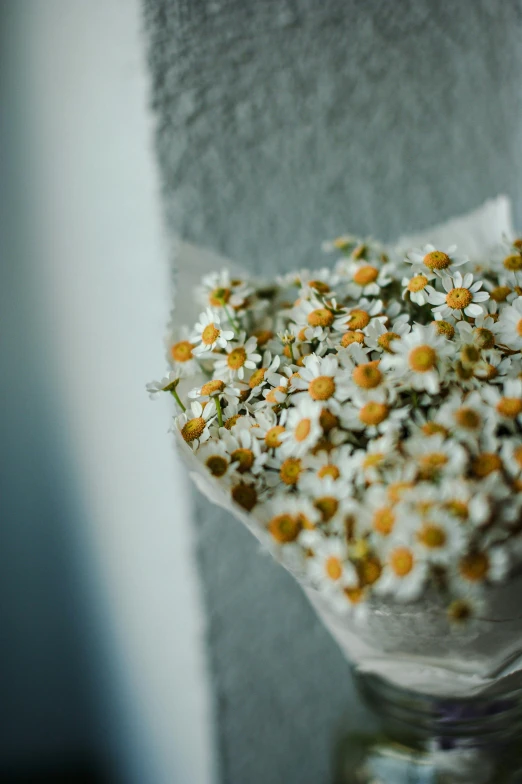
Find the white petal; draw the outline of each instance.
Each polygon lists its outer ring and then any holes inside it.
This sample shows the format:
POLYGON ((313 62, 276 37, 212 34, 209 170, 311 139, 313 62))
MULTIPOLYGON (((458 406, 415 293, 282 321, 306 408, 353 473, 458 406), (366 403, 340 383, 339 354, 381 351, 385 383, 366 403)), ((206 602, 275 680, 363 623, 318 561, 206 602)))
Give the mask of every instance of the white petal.
POLYGON ((480 315, 484 312, 482 307, 480 305, 471 303, 468 307, 464 308, 464 313, 469 316, 474 317, 476 317, 480 315))

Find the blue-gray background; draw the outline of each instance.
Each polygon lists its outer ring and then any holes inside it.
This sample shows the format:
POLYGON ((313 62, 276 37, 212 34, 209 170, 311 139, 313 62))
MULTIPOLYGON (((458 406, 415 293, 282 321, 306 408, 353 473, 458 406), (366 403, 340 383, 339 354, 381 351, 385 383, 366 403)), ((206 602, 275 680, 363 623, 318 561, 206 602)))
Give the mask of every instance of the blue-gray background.
MULTIPOLYGON (((466 211, 502 191, 513 197, 517 223, 522 223, 522 106, 521 65, 522 5, 515 0, 323 0, 197 0, 143 0, 166 220, 172 234, 211 248, 250 268, 267 273, 318 262, 320 240, 348 231, 389 239, 466 211)), ((334 739, 360 721, 346 663, 288 576, 258 553, 254 541, 236 523, 199 500, 200 568, 206 591, 222 775, 225 784, 273 782, 328 782, 331 778, 334 739)))

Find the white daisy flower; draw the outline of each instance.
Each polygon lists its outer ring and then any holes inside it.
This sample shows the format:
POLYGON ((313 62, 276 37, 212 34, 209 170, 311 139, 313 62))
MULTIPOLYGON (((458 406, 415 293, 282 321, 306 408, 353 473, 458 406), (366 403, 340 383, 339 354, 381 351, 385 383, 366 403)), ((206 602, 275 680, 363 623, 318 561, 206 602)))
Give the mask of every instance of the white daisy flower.
POLYGON ((386 318, 383 314, 383 305, 382 300, 369 300, 365 298, 361 298, 355 307, 347 308, 343 309, 342 313, 337 316, 333 324, 334 328, 341 333, 349 330, 356 331, 364 331, 376 316, 385 322, 386 318))
POLYGON ((431 507, 423 517, 420 525, 416 526, 414 532, 414 537, 425 557, 430 563, 448 565, 455 556, 464 551, 467 545, 467 537, 463 526, 455 525, 455 519, 441 507, 431 507))
POLYGON ((438 334, 433 325, 426 326, 416 325, 411 331, 399 340, 392 341, 391 346, 394 353, 383 357, 381 364, 382 370, 390 370, 394 376, 398 378, 406 384, 410 384, 414 390, 421 391, 425 390, 432 395, 439 393, 441 375, 444 371, 443 360, 452 353, 452 347, 449 341, 442 335, 438 334))
POLYGON ((180 329, 172 330, 167 337, 165 343, 168 362, 180 378, 186 378, 196 374, 200 370, 194 352, 195 345, 190 340, 190 332, 186 326, 180 329))
POLYGON ((522 297, 517 297, 510 305, 506 305, 501 309, 499 318, 497 323, 499 342, 507 346, 511 349, 518 351, 522 349, 522 297))
POLYGON ((486 524, 492 513, 491 505, 488 499, 488 494, 483 492, 468 481, 460 478, 446 480, 436 487, 437 500, 442 511, 455 521, 464 526, 470 525, 474 528, 479 528, 486 524))
POLYGON ((341 261, 338 268, 348 281, 345 289, 347 297, 351 297, 357 301, 362 297, 369 297, 367 296, 379 297, 381 293, 381 289, 389 285, 392 279, 390 275, 391 270, 388 264, 371 263, 365 260, 361 261, 341 261))
POLYGON ((509 557, 505 548, 499 546, 486 549, 474 549, 464 554, 454 563, 450 573, 450 583, 453 593, 477 591, 481 590, 489 583, 498 583, 505 579, 508 573, 510 565, 509 557))
POLYGON ((329 594, 337 593, 345 588, 357 587, 359 583, 357 572, 354 565, 348 559, 348 552, 346 544, 339 539, 326 537, 315 531, 306 531, 301 534, 300 539, 304 547, 309 548, 313 554, 307 561, 307 576, 315 587, 322 592, 329 594))
POLYGON ((228 433, 226 430, 220 432, 221 438, 230 457, 230 461, 234 470, 240 474, 250 473, 255 475, 261 472, 266 462, 268 454, 261 452, 260 443, 258 439, 256 439, 248 425, 243 425, 240 420, 228 433))
POLYGON ((233 406, 237 406, 241 393, 240 388, 228 385, 227 386, 223 380, 215 378, 208 381, 200 387, 195 388, 189 391, 188 397, 194 399, 199 399, 200 402, 207 401, 212 397, 219 396, 221 402, 225 402, 233 406))
POLYGON ((521 478, 522 468, 522 437, 517 435, 503 440, 501 451, 501 455, 504 466, 509 475, 517 480, 521 478))
POLYGON ((365 393, 359 389, 352 394, 350 403, 345 404, 340 415, 343 427, 354 432, 364 431, 367 436, 371 437, 391 431, 400 431, 401 422, 408 416, 411 407, 394 408, 392 404, 394 400, 393 395, 383 388, 377 388, 365 393))
POLYGON ((473 273, 468 273, 463 277, 458 271, 452 276, 444 276, 441 281, 445 293, 436 290, 430 286, 426 287, 429 303, 436 306, 432 308, 433 313, 440 313, 443 318, 463 319, 463 314, 474 318, 484 313, 484 308, 480 303, 487 301, 490 296, 488 292, 480 290, 484 281, 473 282, 473 273))
POLYGON ((210 438, 210 432, 209 428, 216 418, 216 408, 213 400, 211 400, 203 406, 198 401, 192 402, 189 409, 175 419, 175 424, 185 442, 195 451, 210 438))
POLYGON ((205 312, 200 314, 199 321, 195 326, 195 333, 190 337, 195 346, 194 351, 196 355, 210 352, 216 349, 226 349, 230 342, 234 339, 235 335, 234 331, 229 329, 223 328, 221 322, 221 317, 217 312, 213 312, 209 307, 205 312))
POLYGON ((285 456, 291 455, 302 457, 314 446, 322 435, 322 428, 319 421, 322 408, 320 403, 306 398, 297 402, 296 406, 286 410, 286 416, 282 417, 281 421, 286 431, 279 436, 282 442, 281 453, 285 456))
POLYGON ((400 601, 408 602, 413 601, 421 595, 428 577, 428 563, 420 546, 412 543, 407 535, 402 535, 391 537, 385 549, 382 573, 375 586, 376 594, 388 595, 400 601))
POLYGON ((270 351, 266 351, 263 356, 262 365, 252 372, 248 381, 248 385, 251 390, 249 400, 259 396, 267 385, 278 386, 279 376, 278 372, 281 362, 281 358, 277 355, 273 357, 270 351))
POLYGON ((422 271, 419 271, 411 277, 406 277, 402 278, 401 284, 403 288, 402 299, 408 299, 415 304, 422 306, 428 302, 428 295, 426 288, 430 282, 436 277, 435 274, 426 269, 422 271))
POLYGON ((325 241, 322 243, 321 247, 324 252, 328 253, 336 251, 347 251, 355 247, 359 244, 359 239, 355 236, 346 234, 338 237, 333 240, 325 241))
POLYGON ((339 365, 336 356, 330 355, 323 357, 318 357, 315 353, 305 357, 303 366, 299 369, 298 374, 292 377, 291 382, 292 389, 297 390, 296 400, 307 398, 320 403, 337 414, 340 410, 340 403, 348 398, 350 390, 349 379, 345 371, 339 365))
POLYGON ((242 332, 234 343, 227 344, 226 349, 227 356, 216 361, 215 366, 215 371, 216 375, 224 377, 228 380, 232 380, 237 377, 242 381, 245 377, 246 370, 255 370, 257 363, 261 361, 261 355, 256 352, 257 342, 255 337, 246 338, 246 334, 242 332))
POLYGON ((346 510, 346 505, 351 498, 351 489, 348 483, 340 482, 329 475, 325 475, 321 477, 309 472, 303 472, 299 478, 298 487, 301 492, 306 493, 321 516, 321 520, 323 524, 328 524, 332 522, 334 518, 346 510))
POLYGON ((146 388, 150 398, 153 399, 161 392, 169 392, 176 389, 179 382, 179 374, 175 371, 171 371, 159 381, 154 381, 147 383, 146 388))
POLYGON ((430 481, 444 477, 450 478, 461 475, 467 463, 467 454, 461 445, 437 433, 428 437, 424 436, 411 437, 403 442, 403 446, 406 452, 415 461, 420 478, 430 481))
POLYGON ((446 611, 450 629, 453 634, 457 634, 461 633, 463 629, 470 631, 480 628, 483 623, 483 619, 488 617, 488 604, 484 597, 477 595, 472 591, 462 590, 449 604, 446 611))
POLYGON ((216 479, 222 479, 226 477, 230 467, 230 456, 224 442, 218 439, 212 438, 202 445, 198 451, 198 458, 216 479))
POLYGON ((483 398, 490 406, 489 412, 494 424, 496 424, 500 421, 504 425, 514 429, 516 423, 522 424, 522 380, 518 378, 509 378, 504 383, 502 389, 489 385, 483 387, 482 394, 483 398))
POLYGON ((295 323, 299 339, 309 341, 326 339, 334 323, 336 316, 335 310, 337 306, 332 302, 327 303, 322 299, 313 297, 309 299, 301 299, 289 314, 292 321, 295 323))
POLYGON ((453 274, 454 270, 468 261, 468 257, 462 256, 456 254, 457 246, 453 245, 444 250, 437 250, 432 244, 428 244, 421 248, 415 248, 409 251, 404 261, 413 265, 414 269, 417 274, 424 274, 428 271, 440 277, 453 274))
POLYGON ((459 441, 472 446, 477 444, 487 423, 490 412, 488 407, 484 403, 478 391, 472 392, 466 396, 455 390, 445 403, 440 407, 435 416, 435 422, 441 424, 451 436, 455 436, 459 441))
POLYGON ((365 344, 373 350, 381 352, 394 353, 390 343, 395 340, 399 340, 411 331, 411 326, 409 322, 409 316, 405 314, 398 317, 392 324, 389 330, 382 321, 375 319, 369 324, 366 331, 365 344))

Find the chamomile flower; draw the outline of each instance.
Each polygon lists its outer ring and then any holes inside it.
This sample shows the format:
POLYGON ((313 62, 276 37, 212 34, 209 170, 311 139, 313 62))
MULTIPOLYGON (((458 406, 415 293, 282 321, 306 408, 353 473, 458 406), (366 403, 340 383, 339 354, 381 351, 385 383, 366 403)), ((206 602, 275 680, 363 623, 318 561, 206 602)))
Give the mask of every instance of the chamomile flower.
POLYGON ((337 316, 333 324, 334 328, 339 332, 354 331, 362 331, 366 329, 373 319, 378 318, 382 321, 387 320, 383 313, 383 305, 382 300, 376 300, 372 301, 362 297, 355 306, 344 309, 341 314, 337 316))
POLYGON ((381 577, 376 584, 375 593, 390 596, 399 601, 409 602, 418 598, 423 591, 428 575, 428 562, 420 546, 412 543, 408 536, 404 535, 392 537, 386 544, 381 577))
POLYGON ((235 337, 234 331, 223 327, 221 323, 221 317, 217 312, 213 312, 209 307, 205 312, 200 315, 200 319, 195 326, 195 333, 190 337, 195 346, 194 351, 195 354, 202 354, 219 349, 225 349, 235 337))
POLYGON ((465 256, 456 255, 457 246, 453 245, 444 250, 438 250, 432 244, 428 244, 421 248, 415 248, 409 251, 404 261, 413 265, 414 273, 421 274, 432 273, 440 277, 447 275, 452 275, 456 268, 465 264, 469 259, 465 256))
POLYGON ((315 531, 306 531, 301 536, 301 543, 313 552, 307 563, 307 576, 314 586, 322 592, 329 594, 336 593, 344 588, 355 587, 359 584, 357 572, 354 566, 348 559, 348 553, 346 545, 339 539, 326 537, 315 531))
POLYGON ((342 511, 347 500, 351 498, 351 493, 350 486, 343 482, 336 481, 332 476, 326 475, 320 477, 315 474, 307 472, 303 472, 299 479, 299 490, 305 493, 312 501, 314 507, 318 509, 323 524, 328 524, 342 511))
POLYGON ((153 399, 161 392, 170 392, 171 390, 175 390, 179 382, 179 374, 175 371, 171 371, 159 381, 154 381, 147 383, 146 388, 150 398, 153 399))
POLYGON ((467 396, 455 391, 441 407, 435 416, 435 421, 443 426, 449 434, 455 437, 461 442, 472 446, 477 445, 484 428, 488 424, 489 410, 478 391, 472 392, 467 396))
POLYGON ((345 371, 341 369, 335 356, 318 357, 315 353, 304 358, 304 364, 296 376, 292 377, 291 383, 292 389, 297 390, 296 400, 307 398, 322 404, 326 408, 331 409, 334 413, 340 411, 340 403, 348 397, 350 388, 349 379, 345 371))
POLYGON ((210 439, 203 444, 198 451, 198 458, 214 478, 218 479, 223 479, 226 477, 230 467, 230 455, 223 441, 216 439, 210 439))
POLYGON ((402 295, 403 299, 409 300, 417 305, 422 306, 428 302, 427 285, 436 277, 435 274, 427 269, 421 271, 417 271, 412 277, 404 277, 401 282, 403 289, 402 295))
POLYGON ((370 296, 377 297, 381 296, 382 289, 387 287, 391 282, 390 272, 391 272, 390 266, 385 264, 379 264, 379 262, 357 261, 352 260, 345 262, 339 262, 343 273, 346 277, 347 283, 345 288, 346 296, 358 300, 362 297, 366 297, 370 296))
POLYGON ((240 387, 227 385, 220 379, 211 379, 201 386, 193 389, 188 393, 188 397, 194 399, 199 399, 200 402, 207 401, 212 397, 218 396, 222 402, 226 402, 232 406, 237 406, 240 397, 241 391, 240 387))
POLYGON ((231 428, 230 432, 223 432, 221 438, 230 457, 230 461, 232 468, 240 474, 250 473, 255 475, 260 473, 267 459, 267 454, 261 451, 259 440, 253 435, 252 430, 239 423, 231 428))
POLYGON ((482 589, 488 584, 500 582, 507 576, 510 567, 509 558, 505 548, 499 546, 486 549, 473 548, 456 560, 450 573, 450 583, 455 592, 464 591, 468 592, 482 589))
POLYGON ((285 432, 280 435, 280 440, 282 441, 281 454, 285 456, 292 455, 300 457, 306 454, 317 442, 322 434, 322 429, 319 421, 322 408, 321 404, 310 399, 303 399, 294 407, 286 411, 286 417, 281 420, 285 428, 285 432))
POLYGON ((257 342, 255 337, 246 338, 246 334, 244 332, 239 335, 238 340, 226 345, 226 357, 218 359, 215 363, 215 373, 231 381, 236 377, 243 381, 247 370, 255 370, 256 366, 261 360, 261 355, 256 352, 257 342))
POLYGON ((441 281, 444 292, 439 291, 430 286, 426 288, 428 295, 428 302, 434 306, 432 309, 433 313, 440 313, 443 318, 461 319, 464 315, 475 318, 485 313, 482 304, 490 298, 488 291, 480 291, 484 281, 479 280, 474 282, 472 273, 468 273, 463 277, 458 271, 452 276, 444 276, 441 281))
POLYGON ((522 424, 522 380, 518 378, 516 378, 506 380, 501 388, 488 385, 483 387, 482 394, 483 398, 490 405, 490 415, 494 425, 500 421, 504 425, 513 429, 516 423, 522 424))
POLYGON ((510 305, 506 305, 502 308, 497 324, 499 342, 511 349, 518 351, 522 349, 522 297, 517 297, 510 305))
POLYGON ((432 395, 438 393, 440 387, 441 375, 444 371, 444 360, 452 352, 451 345, 444 336, 437 333, 433 325, 426 326, 416 325, 411 331, 400 339, 391 342, 391 347, 394 353, 384 356, 381 362, 382 369, 391 371, 392 375, 398 378, 404 383, 409 384, 414 390, 421 391, 425 390, 432 395))
POLYGON ((213 399, 203 406, 200 402, 196 401, 191 403, 190 408, 185 412, 176 418, 175 423, 184 441, 195 451, 210 438, 210 426, 216 418, 216 409, 213 399))
POLYGON ((461 475, 467 463, 467 453, 461 445, 437 433, 428 437, 424 436, 418 436, 410 438, 403 442, 404 450, 415 462, 419 477, 424 480, 438 480, 444 477, 453 477, 461 475))
POLYGON ((377 319, 373 320, 368 326, 366 331, 365 344, 373 350, 381 352, 394 353, 391 345, 393 341, 399 340, 411 331, 411 326, 409 322, 409 318, 407 314, 403 314, 394 321, 389 329, 382 322, 377 319))
POLYGON ((353 393, 350 402, 343 407, 341 415, 341 422, 346 429, 357 432, 364 431, 370 438, 390 431, 398 431, 402 422, 409 413, 409 407, 405 406, 399 409, 393 407, 393 394, 383 388, 379 388, 366 393, 358 390, 353 393))
POLYGON ((166 339, 167 361, 180 378, 185 378, 195 375, 199 369, 194 352, 195 345, 190 340, 190 332, 187 327, 181 327, 183 328, 170 331, 166 339))

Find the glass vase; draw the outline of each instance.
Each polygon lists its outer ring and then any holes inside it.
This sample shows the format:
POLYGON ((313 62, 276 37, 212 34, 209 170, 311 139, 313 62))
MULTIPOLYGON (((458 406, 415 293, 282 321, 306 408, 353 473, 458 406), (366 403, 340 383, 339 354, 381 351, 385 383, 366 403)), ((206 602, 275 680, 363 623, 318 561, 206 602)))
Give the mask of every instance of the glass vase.
POLYGON ((377 718, 381 733, 371 737, 351 735, 342 743, 337 784, 514 784, 522 781, 522 688, 508 687, 506 678, 485 696, 462 698, 436 697, 402 688, 378 676, 356 673, 355 678, 361 697, 377 718))

